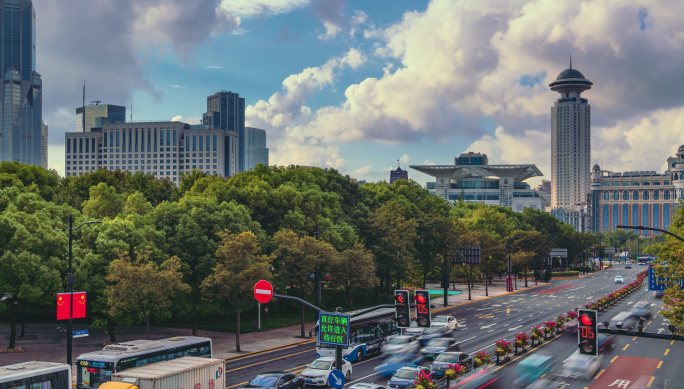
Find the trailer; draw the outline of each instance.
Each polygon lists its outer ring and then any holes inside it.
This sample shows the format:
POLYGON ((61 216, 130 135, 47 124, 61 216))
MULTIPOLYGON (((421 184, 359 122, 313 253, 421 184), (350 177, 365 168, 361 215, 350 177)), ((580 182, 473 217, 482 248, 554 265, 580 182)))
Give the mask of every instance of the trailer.
POLYGON ((225 389, 225 382, 224 371, 225 361, 220 359, 214 359, 194 357, 183 357, 174 360, 159 362, 136 368, 112 374, 111 381, 100 385, 98 389, 219 389, 225 389))

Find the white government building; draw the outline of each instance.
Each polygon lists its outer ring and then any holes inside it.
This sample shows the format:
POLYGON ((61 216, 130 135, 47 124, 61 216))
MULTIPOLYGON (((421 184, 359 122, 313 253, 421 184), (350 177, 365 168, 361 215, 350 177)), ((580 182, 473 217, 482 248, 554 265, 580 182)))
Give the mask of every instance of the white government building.
POLYGON ((414 165, 409 167, 422 173, 435 177, 436 181, 427 183, 427 189, 432 193, 452 202, 458 201, 462 195, 464 201, 509 207, 520 213, 526 207, 543 210, 543 201, 536 191, 523 181, 532 177, 543 176, 540 171, 534 164, 516 165, 489 165, 486 154, 468 152, 455 158, 455 165, 414 165))
POLYGON ((154 175, 158 178, 168 178, 178 186, 181 172, 196 169, 211 175, 230 176, 236 173, 236 162, 238 134, 234 131, 218 129, 209 129, 204 125, 195 125, 174 121, 143 121, 127 123, 102 123, 100 128, 94 128, 89 132, 71 132, 65 134, 66 148, 66 176, 78 175, 101 168, 109 170, 138 171, 154 175))

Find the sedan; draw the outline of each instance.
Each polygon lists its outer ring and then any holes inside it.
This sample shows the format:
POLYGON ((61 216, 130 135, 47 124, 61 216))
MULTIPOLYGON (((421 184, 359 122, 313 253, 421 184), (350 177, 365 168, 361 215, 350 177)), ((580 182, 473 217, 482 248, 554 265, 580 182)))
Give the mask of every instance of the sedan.
POLYGON ((446 327, 433 327, 426 329, 420 337, 418 337, 418 341, 423 345, 427 343, 433 339, 445 337, 445 336, 454 332, 454 331, 445 326, 446 327))
MULTIPOLYGON (((307 366, 305 370, 301 372, 301 376, 304 378, 307 385, 316 385, 329 386, 329 376, 332 371, 335 370, 335 357, 323 357, 317 359, 307 366)), ((346 379, 349 380, 352 373, 352 366, 350 362, 343 360, 342 372, 346 379)))
POLYGON ((598 357, 580 354, 578 350, 567 359, 560 370, 559 376, 571 378, 578 378, 587 380, 595 376, 599 369, 600 369, 603 362, 603 356, 599 354, 598 357))
POLYGON ((399 353, 405 353, 414 354, 418 352, 420 344, 415 337, 403 335, 404 336, 395 336, 390 338, 384 346, 382 350, 384 355, 391 355, 399 353))
POLYGON ((460 351, 460 344, 457 343, 455 339, 451 338, 437 338, 429 341, 424 348, 420 350, 421 355, 426 358, 433 358, 439 354, 444 353, 442 352, 460 351))
POLYGON ((383 376, 390 376, 396 373, 401 368, 421 362, 423 359, 412 354, 396 354, 386 359, 381 365, 376 366, 374 370, 376 374, 383 376))
POLYGON ((439 354, 429 366, 430 370, 434 375, 438 377, 442 377, 447 369, 449 365, 455 364, 459 364, 466 367, 466 371, 472 370, 473 362, 472 357, 465 353, 459 352, 444 352, 439 354))
POLYGON ((637 322, 637 318, 631 315, 630 311, 623 311, 611 319, 609 323, 611 329, 617 329, 617 323, 622 322, 621 329, 626 330, 632 330, 636 326, 637 322))
POLYGON ((457 320, 455 317, 451 316, 441 315, 443 316, 437 316, 431 320, 431 327, 446 327, 450 329, 451 330, 455 330, 457 326, 457 320))
POLYGON ((304 378, 296 374, 280 371, 272 371, 270 372, 262 373, 246 384, 243 388, 247 389, 252 388, 268 388, 291 389, 303 389, 305 385, 304 378))
POLYGON ((425 330, 427 328, 423 327, 418 327, 418 326, 417 322, 413 321, 410 326, 410 327, 405 329, 404 332, 407 335, 418 336, 422 334, 425 330))
POLYGON ((640 317, 649 318, 652 316, 652 306, 647 302, 649 301, 641 301, 634 304, 634 305, 630 311, 632 314, 632 316, 640 317))
POLYGON ((405 389, 415 387, 414 382, 417 376, 420 372, 424 372, 426 374, 430 375, 430 370, 426 368, 422 367, 404 367, 397 371, 391 378, 387 383, 387 387, 392 388, 405 389))
POLYGON ((615 283, 624 283, 624 281, 623 277, 618 275, 618 276, 615 277, 615 283))

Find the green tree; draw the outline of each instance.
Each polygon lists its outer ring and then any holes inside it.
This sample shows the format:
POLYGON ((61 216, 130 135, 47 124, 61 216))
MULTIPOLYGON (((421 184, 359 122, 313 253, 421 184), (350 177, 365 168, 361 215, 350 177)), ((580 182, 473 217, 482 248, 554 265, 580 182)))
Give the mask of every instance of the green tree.
POLYGON ((99 183, 98 185, 90 188, 90 199, 83 202, 83 212, 87 215, 98 219, 102 219, 106 217, 113 219, 120 213, 122 212, 125 202, 123 197, 117 193, 115 188, 111 187, 104 183, 99 183))
POLYGON ((145 250, 137 250, 134 260, 126 252, 117 251, 118 259, 111 264, 107 278, 112 284, 107 286, 111 315, 115 316, 122 313, 136 313, 144 320, 146 328, 146 339, 149 339, 149 328, 150 320, 153 314, 162 319, 169 316, 168 308, 171 306, 172 298, 177 293, 186 293, 190 291, 190 287, 182 282, 182 274, 180 270, 180 258, 172 257, 164 262, 160 266, 150 260, 150 252, 145 250))
POLYGON ((236 336, 236 350, 240 352, 240 314, 247 300, 253 293, 253 286, 260 280, 268 280, 272 277, 269 268, 273 257, 265 255, 259 255, 260 249, 256 235, 250 232, 244 232, 236 235, 225 232, 221 234, 222 241, 216 253, 217 259, 216 266, 213 271, 202 283, 201 288, 204 295, 208 300, 224 303, 231 301, 236 302, 236 321, 237 325, 236 336))
POLYGON ((354 293, 359 287, 369 288, 374 287, 378 282, 375 272, 376 266, 371 252, 367 251, 363 245, 357 244, 351 248, 342 252, 336 256, 333 262, 332 267, 333 282, 344 290, 349 303, 349 309, 353 311, 353 305, 354 293))

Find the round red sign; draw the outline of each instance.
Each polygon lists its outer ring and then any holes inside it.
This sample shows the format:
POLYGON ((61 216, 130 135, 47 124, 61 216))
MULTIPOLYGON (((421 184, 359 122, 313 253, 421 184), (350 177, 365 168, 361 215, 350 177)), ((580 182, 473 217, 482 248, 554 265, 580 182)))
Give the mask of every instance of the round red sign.
POLYGON ((267 303, 271 300, 273 293, 273 287, 268 281, 262 280, 257 282, 254 288, 254 295, 257 301, 261 303, 267 303))

